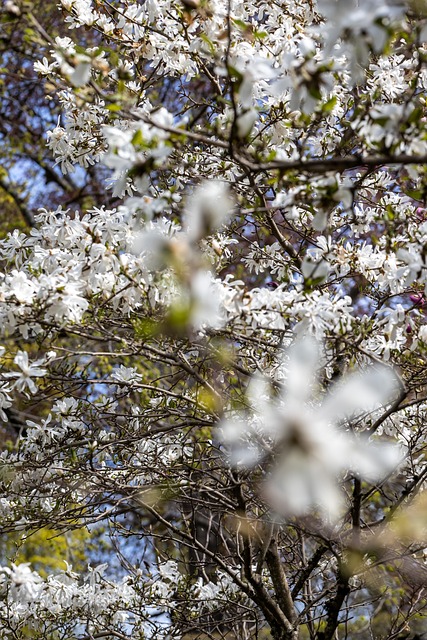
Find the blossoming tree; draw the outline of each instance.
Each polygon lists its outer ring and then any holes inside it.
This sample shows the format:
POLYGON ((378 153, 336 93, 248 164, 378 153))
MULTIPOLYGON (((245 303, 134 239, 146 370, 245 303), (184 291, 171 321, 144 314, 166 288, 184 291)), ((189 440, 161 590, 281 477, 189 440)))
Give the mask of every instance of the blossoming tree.
POLYGON ((309 639, 406 637, 426 631, 425 447, 427 330, 426 195, 427 137, 425 93, 427 82, 427 9, 422 2, 372 4, 367 0, 164 0, 152 1, 62 0, 60 9, 71 36, 53 38, 24 3, 8 0, 4 10, 11 17, 25 15, 51 53, 34 64, 41 80, 56 88, 63 112, 56 126, 47 133, 47 144, 62 172, 78 180, 96 164, 109 174, 104 190, 115 207, 34 212, 35 227, 27 234, 14 230, 1 243, 0 305, 1 325, 0 417, 6 424, 17 411, 22 424, 0 456, 1 531, 30 535, 44 526, 53 531, 102 528, 112 545, 107 561, 78 575, 64 556, 63 570, 44 577, 32 567, 4 557, 0 571, 0 638, 164 638, 309 639), (94 48, 81 47, 81 27, 98 32, 94 48))

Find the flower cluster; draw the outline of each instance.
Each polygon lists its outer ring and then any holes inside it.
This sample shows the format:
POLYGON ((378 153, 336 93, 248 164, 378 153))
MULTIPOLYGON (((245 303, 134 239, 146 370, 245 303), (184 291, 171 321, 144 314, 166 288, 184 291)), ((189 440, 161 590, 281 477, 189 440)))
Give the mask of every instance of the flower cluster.
POLYGON ((0 240, 0 494, 1 529, 20 538, 38 530, 102 529, 102 544, 85 559, 99 567, 77 576, 70 568, 47 575, 13 556, 7 541, 0 576, 0 638, 92 637, 183 638, 196 636, 249 638, 264 635, 296 640, 299 626, 312 636, 338 637, 342 621, 349 637, 363 632, 362 610, 373 636, 401 634, 424 603, 418 574, 408 569, 410 590, 403 587, 406 567, 421 562, 421 533, 414 544, 398 537, 394 514, 423 489, 426 445, 427 275, 426 153, 427 19, 419 2, 351 0, 227 1, 190 0, 126 1, 60 0, 68 35, 50 36, 31 11, 7 2, 5 23, 21 18, 31 23, 25 37, 46 45, 34 67, 46 91, 56 94, 60 111, 47 134, 47 149, 67 180, 66 207, 47 207, 34 214, 32 229, 6 231, 0 240), (400 589, 397 600, 362 576, 375 564, 387 573, 387 590, 400 589), (385 631, 383 610, 394 612, 385 631), (389 566, 398 558, 399 582, 389 566))

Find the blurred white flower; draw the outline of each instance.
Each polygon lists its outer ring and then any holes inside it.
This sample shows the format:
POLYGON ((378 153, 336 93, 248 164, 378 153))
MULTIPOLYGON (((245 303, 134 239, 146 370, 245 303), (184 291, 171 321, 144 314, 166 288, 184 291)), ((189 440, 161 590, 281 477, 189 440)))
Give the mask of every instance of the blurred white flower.
POLYGON ((318 284, 325 282, 328 276, 330 270, 330 266, 328 262, 320 257, 320 259, 308 253, 307 253, 303 260, 301 264, 301 271, 303 275, 305 280, 314 281, 318 284))
POLYGON ((249 467, 261 463, 267 474, 263 493, 273 508, 286 515, 302 515, 314 508, 331 517, 336 516, 342 505, 343 497, 338 484, 340 476, 347 471, 371 481, 376 481, 386 476, 402 460, 402 450, 397 446, 387 443, 373 443, 351 432, 344 421, 365 411, 377 409, 389 400, 398 385, 397 377, 390 368, 370 368, 366 373, 356 372, 337 384, 321 403, 315 402, 316 372, 319 361, 319 346, 313 339, 305 338, 296 341, 288 352, 289 360, 281 367, 287 376, 280 396, 276 401, 271 398, 266 380, 254 377, 249 385, 248 398, 254 414, 245 420, 243 416, 232 417, 224 420, 220 426, 224 443, 229 447, 231 465, 249 467))
POLYGON ((370 0, 318 0, 318 9, 325 19, 325 23, 322 30, 325 44, 325 54, 337 57, 338 50, 346 53, 350 64, 351 80, 355 82, 363 78, 364 68, 368 65, 369 53, 371 47, 374 52, 379 52, 383 50, 386 44, 388 35, 387 26, 390 22, 401 15, 403 7, 389 4, 386 0, 378 0, 374 3, 370 0))
POLYGON ((6 0, 4 3, 3 10, 8 13, 12 14, 16 16, 20 16, 21 14, 21 10, 18 4, 17 4, 11 0, 6 0))
POLYGON ((234 204, 227 184, 219 180, 213 180, 211 181, 205 181, 195 189, 192 195, 188 200, 184 218, 184 227, 190 240, 196 242, 218 229, 223 223, 227 222, 234 204))
POLYGON ((132 253, 137 254, 144 254, 145 260, 145 265, 149 271, 159 271, 164 269, 169 266, 173 260, 173 248, 174 240, 170 237, 157 226, 154 228, 148 228, 136 233, 131 248, 132 253))
POLYGON ((218 289, 218 284, 214 279, 212 273, 208 271, 197 271, 191 278, 190 292, 191 300, 191 321, 194 328, 199 329, 206 327, 217 329, 221 328, 225 321, 224 313, 221 307, 221 300, 218 289))
POLYGON ((91 70, 92 66, 91 61, 87 61, 83 60, 76 65, 72 70, 71 73, 68 71, 69 67, 67 66, 65 72, 69 74, 69 78, 72 85, 78 88, 83 86, 89 82, 91 75, 91 70))
POLYGON ((401 6, 392 6, 383 0, 373 3, 368 0, 319 0, 318 4, 319 10, 327 20, 324 30, 324 36, 328 53, 332 51, 333 46, 343 34, 347 34, 348 40, 352 36, 360 39, 369 35, 374 50, 378 51, 383 48, 386 40, 386 31, 380 24, 381 20, 385 18, 389 20, 398 16, 403 11, 401 6))
POLYGON ((423 343, 427 344, 427 325, 423 325, 419 328, 418 332, 418 336, 420 341, 421 340, 423 343))
POLYGON ((255 86, 260 82, 264 83, 267 81, 276 79, 278 75, 278 70, 274 68, 273 60, 254 55, 250 48, 244 46, 238 47, 239 53, 231 63, 241 77, 241 81, 238 90, 238 95, 239 101, 244 109, 248 109, 252 107, 255 86))
POLYGON ((237 130, 237 134, 240 139, 247 137, 251 132, 254 125, 258 117, 257 111, 253 108, 252 108, 245 111, 239 115, 236 122, 237 130))
POLYGON ((167 562, 159 564, 158 570, 160 575, 163 580, 168 580, 175 583, 179 581, 181 576, 176 562, 172 560, 165 561, 167 562))

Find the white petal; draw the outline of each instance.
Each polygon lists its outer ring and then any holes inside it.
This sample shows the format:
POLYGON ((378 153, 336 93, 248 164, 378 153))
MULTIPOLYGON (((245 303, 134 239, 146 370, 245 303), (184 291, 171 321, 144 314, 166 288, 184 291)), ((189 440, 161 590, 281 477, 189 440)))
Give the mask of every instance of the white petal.
POLYGON ((333 388, 323 404, 322 410, 327 417, 335 419, 353 416, 361 413, 378 409, 392 400, 399 387, 399 379, 391 367, 372 367, 364 373, 358 372, 350 375, 333 388))
POLYGON ((310 336, 306 336, 296 340, 288 351, 289 357, 289 361, 286 367, 287 371, 286 392, 285 400, 288 395, 294 402, 299 402, 303 403, 310 397, 313 385, 316 378, 316 373, 319 362, 319 346, 316 340, 310 336))
POLYGON ((348 467, 363 478, 369 481, 374 482, 383 479, 397 468, 404 458, 405 453, 402 447, 388 442, 384 443, 379 442, 373 443, 357 439, 349 450, 348 467))
POLYGON ((298 516, 307 514, 311 509, 320 509, 322 513, 331 516, 336 516, 342 506, 342 496, 334 477, 326 471, 324 467, 314 460, 302 455, 295 454, 286 457, 273 473, 266 484, 265 495, 270 504, 279 512, 285 515, 293 515, 298 516))

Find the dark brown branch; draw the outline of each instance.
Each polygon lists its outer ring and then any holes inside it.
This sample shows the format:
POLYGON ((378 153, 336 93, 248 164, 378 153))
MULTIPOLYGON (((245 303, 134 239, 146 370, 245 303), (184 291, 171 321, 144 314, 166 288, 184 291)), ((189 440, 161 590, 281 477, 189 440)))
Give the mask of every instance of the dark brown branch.
POLYGON ((360 541, 360 522, 361 500, 362 496, 361 491, 361 483, 360 479, 356 478, 354 479, 353 494, 352 516, 353 534, 353 544, 358 548, 360 541))
POLYGON ((277 171, 284 172, 294 170, 316 173, 322 173, 332 171, 344 171, 355 168, 378 168, 382 166, 405 165, 427 165, 427 155, 417 156, 403 154, 396 156, 369 156, 353 155, 349 157, 336 157, 321 159, 310 159, 306 160, 302 159, 294 161, 281 161, 255 164, 243 158, 238 158, 238 161, 253 172, 260 172, 277 171))
POLYGON ((306 567, 300 572, 299 577, 294 586, 291 593, 292 598, 295 599, 298 594, 303 587, 306 581, 314 569, 315 569, 323 555, 328 550, 326 546, 322 545, 319 546, 310 559, 306 567))
POLYGON ((296 615, 295 610, 288 582, 279 553, 277 545, 277 540, 273 538, 266 553, 266 560, 275 590, 279 605, 287 618, 291 623, 295 623, 296 615))
POLYGON ((332 640, 339 623, 338 619, 344 600, 350 594, 349 576, 344 573, 341 565, 337 578, 337 589, 335 597, 326 604, 327 616, 327 620, 325 629, 317 634, 317 640, 332 640))

